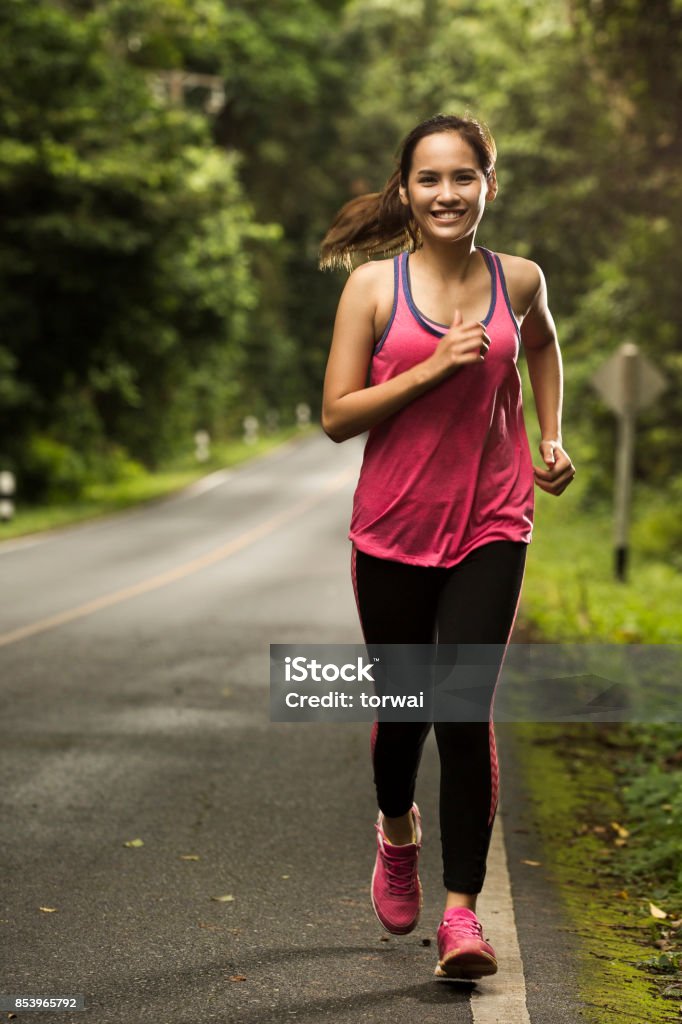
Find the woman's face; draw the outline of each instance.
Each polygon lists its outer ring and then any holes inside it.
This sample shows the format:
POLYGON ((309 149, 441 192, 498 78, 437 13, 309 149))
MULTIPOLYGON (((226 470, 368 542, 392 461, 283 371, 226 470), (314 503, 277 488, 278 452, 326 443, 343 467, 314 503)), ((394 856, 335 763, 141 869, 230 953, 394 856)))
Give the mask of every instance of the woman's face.
POLYGON ((482 217, 487 200, 492 200, 496 193, 496 186, 487 182, 475 152, 458 132, 448 131, 431 134, 420 140, 415 148, 406 188, 399 187, 400 201, 410 206, 415 220, 421 231, 423 239, 429 237, 443 241, 453 241, 473 233, 482 217))

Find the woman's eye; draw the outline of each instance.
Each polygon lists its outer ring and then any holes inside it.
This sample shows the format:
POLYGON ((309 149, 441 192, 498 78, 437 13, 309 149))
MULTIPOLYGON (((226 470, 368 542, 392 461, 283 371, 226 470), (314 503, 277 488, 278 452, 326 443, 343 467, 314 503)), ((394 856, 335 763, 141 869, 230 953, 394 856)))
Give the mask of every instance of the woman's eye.
MULTIPOLYGON (((474 177, 470 175, 465 176, 458 176, 456 180, 460 184, 468 184, 474 181, 474 177)), ((423 185, 430 185, 436 183, 437 179, 433 178, 423 178, 419 179, 419 183, 423 185)))

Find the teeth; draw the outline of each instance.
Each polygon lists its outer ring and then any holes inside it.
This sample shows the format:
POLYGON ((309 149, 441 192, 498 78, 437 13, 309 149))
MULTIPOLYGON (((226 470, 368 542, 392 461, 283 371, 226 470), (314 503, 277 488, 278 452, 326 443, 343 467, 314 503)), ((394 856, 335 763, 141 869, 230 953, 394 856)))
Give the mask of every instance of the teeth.
POLYGON ((447 212, 435 212, 432 216, 442 219, 456 219, 462 215, 462 211, 449 211, 447 212))

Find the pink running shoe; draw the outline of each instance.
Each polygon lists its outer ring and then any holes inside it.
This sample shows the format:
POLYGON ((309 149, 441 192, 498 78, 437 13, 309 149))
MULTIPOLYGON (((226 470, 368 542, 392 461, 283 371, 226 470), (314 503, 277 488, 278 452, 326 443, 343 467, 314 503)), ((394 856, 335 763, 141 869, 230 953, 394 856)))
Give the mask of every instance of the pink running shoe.
POLYGON ((384 928, 393 934, 408 934, 416 927, 422 904, 422 890, 417 871, 418 857, 422 842, 421 819, 417 805, 413 804, 412 811, 414 819, 416 842, 404 845, 392 845, 386 838, 383 831, 383 816, 380 811, 375 827, 377 834, 377 853, 371 885, 372 904, 377 917, 384 928))
POLYGON ((458 907, 446 911, 437 933, 439 955, 440 959, 435 971, 436 977, 454 979, 477 979, 497 972, 497 962, 493 948, 483 939, 482 926, 474 912, 468 908, 458 907))

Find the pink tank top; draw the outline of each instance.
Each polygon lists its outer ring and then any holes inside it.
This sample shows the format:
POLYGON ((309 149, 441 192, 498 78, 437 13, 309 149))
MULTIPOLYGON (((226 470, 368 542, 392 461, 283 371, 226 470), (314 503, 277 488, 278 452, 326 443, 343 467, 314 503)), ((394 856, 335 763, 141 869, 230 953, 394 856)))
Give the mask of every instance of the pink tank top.
MULTIPOLYGON (((484 321, 491 343, 485 362, 466 365, 369 431, 359 481, 355 492, 349 536, 359 550, 378 557, 423 566, 453 566, 478 546, 497 540, 531 542, 534 504, 534 475, 522 409, 521 380, 516 366, 521 336, 510 303, 499 255, 479 246, 491 276, 491 303, 484 321)), ((370 386, 391 378, 429 357, 448 328, 425 317, 415 306, 410 289, 408 253, 404 251, 394 258, 394 300, 390 320, 374 351, 371 365, 370 386)))

